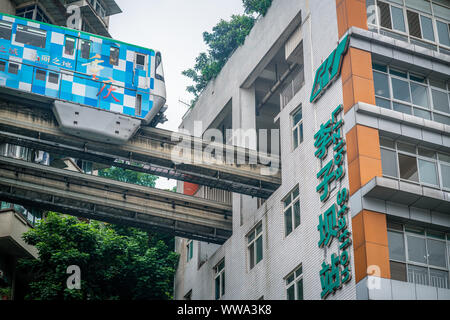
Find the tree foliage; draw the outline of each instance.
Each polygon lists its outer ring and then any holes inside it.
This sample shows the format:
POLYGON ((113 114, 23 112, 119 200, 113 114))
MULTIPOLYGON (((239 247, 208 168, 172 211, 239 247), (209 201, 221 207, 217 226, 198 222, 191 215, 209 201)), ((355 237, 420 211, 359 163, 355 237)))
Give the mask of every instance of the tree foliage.
POLYGON ((40 300, 97 300, 170 299, 172 290, 173 279, 178 261, 178 254, 171 252, 164 242, 142 231, 136 229, 102 224, 94 221, 88 223, 82 222, 73 217, 68 217, 51 212, 45 220, 36 227, 23 235, 25 242, 36 247, 39 255, 39 259, 24 259, 20 261, 19 268, 32 273, 33 279, 30 284, 27 299, 40 300), (72 265, 78 265, 81 270, 81 290, 67 288, 67 268, 72 265))
POLYGON ((245 9, 245 13, 249 14, 253 14, 254 13, 259 14, 263 16, 265 16, 272 3, 272 0, 243 0, 243 4, 245 9))
POLYGON ((254 25, 256 20, 253 14, 256 13, 264 16, 272 3, 272 0, 243 0, 243 3, 245 11, 245 15, 233 15, 229 21, 222 20, 213 28, 211 33, 207 32, 203 32, 203 39, 208 47, 208 51, 200 53, 193 68, 183 71, 182 74, 191 79, 194 84, 187 87, 187 91, 194 95, 193 106, 197 100, 199 95, 212 79, 218 75, 229 58, 236 49, 245 42, 246 37, 250 32, 254 25))
POLYGON ((156 181, 158 177, 148 174, 134 171, 117 167, 113 167, 101 170, 100 170, 98 174, 99 176, 123 182, 149 187, 155 187, 156 181))

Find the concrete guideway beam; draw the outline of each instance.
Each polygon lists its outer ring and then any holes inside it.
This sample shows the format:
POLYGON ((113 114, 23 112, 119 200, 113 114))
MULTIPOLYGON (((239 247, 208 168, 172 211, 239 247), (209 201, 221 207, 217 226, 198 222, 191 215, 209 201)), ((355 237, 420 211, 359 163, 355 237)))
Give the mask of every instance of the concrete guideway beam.
POLYGON ((108 165, 113 165, 178 180, 185 181, 220 189, 267 199, 281 184, 281 174, 279 169, 274 172, 270 170, 271 160, 279 166, 279 157, 272 157, 242 148, 207 142, 200 139, 176 133, 176 138, 184 140, 189 139, 191 147, 191 155, 185 155, 188 159, 183 159, 183 155, 178 159, 184 162, 175 166, 173 153, 179 142, 179 140, 172 141, 172 132, 164 130, 151 128, 144 128, 140 130, 137 136, 124 145, 111 145, 89 141, 65 134, 60 131, 52 113, 49 109, 23 106, 13 102, 9 102, 2 100, 0 104, 0 142, 15 144, 50 152, 60 153, 73 157, 108 165), (218 146, 224 153, 223 160, 216 163, 202 161, 192 162, 200 152, 204 151, 207 146, 212 147, 218 146), (225 154, 232 154, 234 162, 228 163, 225 154), (258 160, 257 164, 248 164, 249 158, 258 160), (235 159, 244 159, 246 164, 237 164, 235 159))
POLYGON ((221 244, 225 242, 232 233, 231 206, 225 204, 163 190, 139 186, 71 171, 44 166, 15 159, 0 157, 0 199, 18 204, 40 208, 112 223, 132 226, 151 231, 161 231, 192 239, 221 244))

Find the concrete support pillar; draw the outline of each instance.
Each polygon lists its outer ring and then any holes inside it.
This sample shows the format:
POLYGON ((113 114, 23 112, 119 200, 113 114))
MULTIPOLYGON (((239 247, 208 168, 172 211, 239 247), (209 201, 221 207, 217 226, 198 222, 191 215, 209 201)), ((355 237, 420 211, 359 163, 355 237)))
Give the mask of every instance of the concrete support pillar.
MULTIPOLYGON (((256 104, 255 87, 253 86, 248 89, 238 89, 233 98, 232 111, 233 109, 232 122, 234 132, 240 129, 240 134, 238 134, 237 140, 234 138, 233 144, 255 150, 257 150, 256 114, 256 104)), ((233 197, 233 226, 241 226, 244 221, 246 213, 251 212, 255 212, 257 208, 257 201, 249 196, 234 194, 233 197)))

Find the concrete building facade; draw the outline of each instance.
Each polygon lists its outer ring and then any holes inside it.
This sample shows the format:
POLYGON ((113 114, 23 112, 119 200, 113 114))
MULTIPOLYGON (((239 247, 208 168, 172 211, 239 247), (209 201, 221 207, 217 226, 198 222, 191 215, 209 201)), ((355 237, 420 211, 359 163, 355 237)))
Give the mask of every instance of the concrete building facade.
MULTIPOLYGON (((176 299, 423 299, 450 299, 449 269, 450 243, 450 109, 449 105, 450 55, 450 2, 445 0, 384 1, 372 0, 274 0, 266 16, 259 19, 243 45, 234 52, 218 76, 209 83, 196 104, 185 116, 180 128, 201 137, 207 129, 258 129, 280 130, 281 186, 267 201, 179 182, 178 190, 185 193, 230 202, 233 207, 233 235, 221 246, 178 238, 175 246, 181 257, 175 281, 176 299)), ((267 145, 259 145, 257 138, 248 143, 224 138, 224 142, 267 152, 267 145)))

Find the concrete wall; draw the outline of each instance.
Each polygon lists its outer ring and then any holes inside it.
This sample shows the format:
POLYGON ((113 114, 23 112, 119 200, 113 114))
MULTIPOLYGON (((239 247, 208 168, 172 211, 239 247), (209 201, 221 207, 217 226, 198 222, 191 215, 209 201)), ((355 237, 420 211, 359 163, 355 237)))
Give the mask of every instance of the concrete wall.
MULTIPOLYGON (((347 220, 355 242, 349 249, 353 279, 328 299, 424 299, 449 299, 447 290, 390 280, 386 216, 401 217, 412 222, 449 228, 449 216, 443 214, 364 197, 363 193, 374 177, 381 176, 381 158, 375 154, 376 165, 367 165, 366 158, 379 149, 378 133, 382 131, 402 136, 406 139, 423 140, 439 149, 448 151, 448 130, 432 121, 422 121, 401 115, 398 121, 381 120, 383 112, 375 108, 371 64, 373 55, 414 68, 419 72, 449 75, 447 58, 431 52, 429 61, 423 57, 427 53, 421 48, 422 58, 415 64, 415 49, 400 42, 395 49, 396 41, 383 39, 388 44, 384 51, 378 49, 382 37, 352 26, 364 28, 365 0, 333 0, 307 1, 275 0, 268 14, 257 23, 243 46, 234 53, 217 78, 208 85, 195 107, 185 118, 180 128, 186 128, 199 137, 203 131, 193 132, 194 121, 201 121, 205 131, 231 99, 232 103, 233 129, 255 128, 255 101, 252 81, 278 50, 285 36, 298 21, 301 12, 304 55, 305 85, 273 120, 279 121, 281 133, 282 186, 258 209, 255 200, 245 196, 233 195, 233 236, 219 248, 196 242, 194 259, 187 263, 184 255, 181 259, 176 278, 175 297, 180 300, 191 289, 193 299, 214 299, 214 267, 225 257, 226 287, 225 299, 286 299, 285 277, 302 263, 303 270, 304 299, 320 299, 321 287, 319 274, 323 260, 330 264, 330 254, 338 252, 338 241, 334 240, 328 250, 318 249, 319 234, 317 230, 318 218, 336 199, 336 192, 345 187, 354 190, 349 203, 350 209, 347 220), (339 104, 343 104, 346 112, 344 133, 348 134, 357 126, 361 129, 356 140, 347 139, 346 176, 332 193, 329 200, 322 204, 315 189, 318 184, 317 173, 322 166, 315 157, 314 136, 321 124, 329 120, 332 112, 339 104), (313 105, 309 101, 315 72, 336 47, 340 39, 350 27, 351 47, 345 58, 341 80, 335 81, 313 105), (285 238, 282 200, 297 184, 300 189, 301 213, 301 225, 285 238), (263 225, 264 243, 264 259, 249 271, 246 236, 261 220, 263 225), (292 150, 291 113, 301 105, 303 110, 304 142, 296 150, 292 150), (382 284, 381 289, 368 288, 367 266, 374 263, 383 264, 383 272, 379 280, 382 284), (369 229, 372 233, 363 232, 366 248, 374 248, 373 238, 384 236, 376 245, 383 248, 382 254, 366 251, 359 259, 355 252, 362 231, 369 229), (367 218, 370 228, 351 227, 352 218, 361 217, 363 212, 367 218), (358 170, 349 169, 348 161, 356 147, 358 158, 358 170), (358 113, 359 102, 364 103, 373 110, 373 116, 367 111, 358 113), (200 266, 198 258, 207 249, 209 259, 200 266), (410 132, 421 133, 421 138, 413 138, 410 132), (401 50, 405 59, 393 53, 401 50), (359 269, 356 275, 355 260, 359 269), (407 126, 410 130, 401 130, 407 126)), ((179 253, 185 254, 185 240, 177 239, 179 253)))
MULTIPOLYGON (((318 215, 334 202, 337 189, 331 194, 330 201, 322 206, 315 190, 318 181, 316 177, 320 164, 314 157, 313 137, 322 122, 326 122, 335 108, 342 103, 342 86, 340 82, 334 83, 316 104, 309 104, 309 97, 316 70, 338 44, 335 0, 312 1, 275 0, 267 15, 257 23, 243 46, 238 49, 225 66, 220 75, 205 90, 194 109, 186 117, 181 127, 192 131, 194 121, 202 121, 205 130, 231 98, 233 106, 233 128, 255 128, 255 101, 253 87, 243 88, 262 61, 272 54, 274 46, 285 45, 279 40, 290 35, 290 28, 298 22, 301 13, 305 67, 305 85, 278 115, 281 130, 282 186, 257 210, 255 199, 238 195, 233 196, 233 236, 221 247, 198 269, 198 261, 185 262, 185 255, 181 258, 176 281, 176 298, 181 299, 189 290, 193 290, 193 299, 213 299, 213 267, 225 257, 226 283, 225 299, 258 299, 263 296, 267 299, 286 299, 286 290, 284 278, 302 263, 304 278, 304 295, 306 299, 320 299, 321 288, 319 273, 325 252, 318 248, 319 234, 317 230, 318 215), (284 237, 284 222, 281 200, 300 183, 301 205, 301 226, 288 236, 284 237), (259 221, 263 221, 264 243, 264 259, 249 271, 246 235, 259 221), (301 103, 303 108, 305 142, 297 149, 292 151, 291 124, 291 114, 301 103)), ((353 280, 332 298, 340 299, 356 299, 355 286, 353 280)), ((336 240, 330 252, 337 252, 336 240)), ((342 187, 349 185, 344 179, 342 187)), ((197 244, 203 248, 207 244, 197 244)))
POLYGON ((25 242, 22 238, 22 234, 30 230, 30 228, 24 218, 23 218, 18 214, 13 211, 0 211, 0 245, 3 245, 3 243, 7 243, 8 247, 13 246, 15 247, 11 249, 15 252, 9 252, 10 254, 14 254, 20 256, 28 255, 37 258, 38 256, 36 248, 25 243, 25 242))
POLYGON ((9 14, 15 14, 15 7, 10 0, 0 0, 0 12, 1 12, 9 14))

